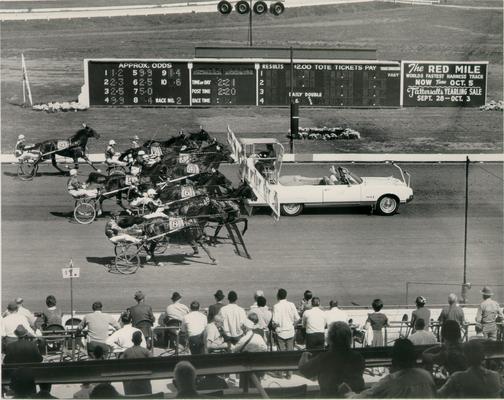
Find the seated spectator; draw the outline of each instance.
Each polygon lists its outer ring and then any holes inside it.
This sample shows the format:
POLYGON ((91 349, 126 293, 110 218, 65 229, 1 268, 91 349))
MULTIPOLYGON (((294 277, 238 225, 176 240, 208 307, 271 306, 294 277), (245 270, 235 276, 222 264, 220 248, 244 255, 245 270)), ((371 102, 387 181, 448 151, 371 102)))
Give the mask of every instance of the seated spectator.
POLYGON ((325 312, 320 309, 320 299, 317 297, 313 297, 311 301, 312 307, 304 312, 302 316, 302 326, 305 330, 306 334, 306 350, 322 349, 324 348, 325 340, 325 333, 326 325, 325 312))
POLYGON ((14 399, 21 399, 34 398, 36 395, 36 386, 34 377, 33 372, 30 368, 18 368, 12 373, 10 387, 14 393, 14 399))
POLYGON ((203 336, 207 323, 207 317, 199 311, 200 305, 196 300, 190 303, 190 312, 184 316, 181 328, 181 331, 187 334, 191 354, 200 354, 204 353, 204 347, 205 345, 203 336))
POLYGON ((343 322, 335 322, 329 326, 328 336, 329 350, 314 357, 308 352, 303 353, 299 362, 299 370, 302 375, 308 378, 318 377, 318 381, 320 388, 320 397, 336 397, 338 394, 338 386, 344 382, 348 384, 352 391, 359 392, 364 389, 364 381, 363 376, 365 365, 363 357, 358 353, 351 349, 352 333, 347 323, 343 322))
POLYGON ((95 385, 90 394, 90 399, 107 399, 118 398, 122 397, 112 385, 113 384, 107 383, 101 383, 99 384, 95 385))
MULTIPOLYGON (((133 327, 130 315, 126 312, 121 314, 120 321, 122 327, 116 331, 111 335, 107 338, 106 343, 108 346, 112 347, 114 352, 122 352, 134 345, 132 341, 132 337, 133 333, 138 332, 143 333, 140 329, 133 327)), ((141 338, 141 346, 147 349, 147 343, 142 333, 141 338)))
POLYGON ((371 327, 373 332, 373 338, 371 346, 376 347, 384 346, 386 344, 384 343, 383 328, 390 326, 388 325, 388 319, 386 315, 380 312, 383 307, 383 302, 379 299, 375 299, 372 303, 372 307, 375 313, 368 314, 368 318, 366 322, 366 328, 371 327))
POLYGON ((176 398, 197 398, 200 396, 196 390, 196 371, 192 364, 188 361, 181 361, 176 364, 174 371, 174 378, 173 383, 177 389, 176 398))
POLYGON ((189 313, 189 308, 185 305, 181 303, 182 296, 177 292, 173 292, 172 297, 171 295, 172 304, 168 305, 166 311, 168 318, 177 321, 182 322, 185 315, 189 313))
POLYGON ((39 391, 35 396, 35 398, 40 399, 54 399, 58 398, 52 395, 51 394, 52 384, 48 383, 39 383, 38 385, 40 390, 39 391))
POLYGON ((260 327, 259 323, 259 319, 256 313, 252 312, 250 312, 247 317, 247 319, 251 321, 253 324, 253 332, 257 334, 263 338, 264 339, 265 338, 265 334, 264 330, 260 327))
POLYGON ((27 330, 23 325, 19 325, 14 332, 18 340, 7 344, 5 351, 5 356, 3 363, 7 364, 16 363, 35 363, 42 362, 43 358, 36 344, 31 339, 27 330))
MULTIPOLYGON (((151 357, 151 353, 146 348, 141 346, 142 342, 144 339, 142 332, 139 330, 132 334, 131 340, 133 344, 133 346, 125 350, 122 357, 124 359, 143 358, 147 358, 151 357)), ((124 391, 126 395, 134 395, 151 394, 152 390, 151 383, 149 379, 134 379, 136 380, 127 381, 123 381, 124 391)))
POLYGON ((408 339, 399 338, 395 341, 392 352, 392 364, 390 374, 383 378, 377 383, 369 389, 363 391, 359 394, 353 395, 346 394, 345 397, 369 398, 430 398, 435 397, 436 392, 433 378, 428 372, 421 368, 417 367, 417 359, 414 346, 408 339))
POLYGON ((231 350, 233 353, 248 352, 263 352, 267 351, 267 346, 264 340, 261 336, 257 334, 253 331, 254 325, 252 321, 247 319, 242 323, 241 328, 244 333, 243 335, 235 345, 231 345, 231 350))
POLYGON ((448 398, 499 398, 504 387, 504 381, 498 372, 487 369, 483 366, 484 356, 484 348, 482 343, 473 341, 464 344, 464 353, 470 367, 464 371, 459 371, 452 374, 444 385, 437 392, 439 397, 448 398))
POLYGON ((220 309, 224 306, 223 301, 225 297, 222 291, 223 290, 218 289, 214 295, 214 296, 216 303, 212 305, 209 306, 208 310, 207 319, 208 323, 211 323, 216 315, 219 313, 220 309))
POLYGON ((412 332, 413 334, 416 331, 415 324, 418 319, 423 319, 424 321, 425 330, 429 332, 429 327, 431 312, 425 305, 428 299, 422 296, 418 296, 415 301, 417 309, 412 312, 411 322, 412 332))
POLYGON ((56 306, 56 299, 54 295, 49 295, 46 299, 46 304, 47 308, 44 312, 42 316, 43 320, 43 324, 42 328, 45 329, 49 326, 54 325, 58 325, 62 326, 62 312, 56 306))
POLYGON ((438 320, 441 326, 448 320, 453 320, 457 322, 461 327, 465 325, 465 318, 463 309, 457 304, 457 297, 454 293, 450 293, 448 297, 448 306, 444 306, 439 316, 438 320))
POLYGON ((437 340, 435 336, 432 332, 425 330, 425 321, 421 318, 415 320, 415 332, 407 338, 415 345, 429 345, 436 344, 437 340))
POLYGON ((14 331, 21 325, 25 328, 29 336, 36 336, 36 332, 32 328, 30 324, 25 316, 18 313, 18 306, 16 302, 10 302, 7 307, 8 314, 3 318, 2 323, 2 332, 5 338, 4 345, 8 345, 10 343, 19 340, 14 331))
POLYGON ((432 369, 433 363, 445 368, 449 375, 457 371, 464 371, 467 367, 467 361, 464 355, 461 342, 461 332, 459 324, 454 320, 446 320, 441 329, 441 332, 443 340, 442 344, 425 350, 422 356, 426 369, 432 369))
POLYGON ((85 314, 77 329, 80 331, 87 327, 88 328, 87 341, 88 339, 87 348, 88 354, 92 359, 95 347, 100 347, 103 349, 104 357, 106 359, 109 349, 107 343, 106 345, 110 325, 117 330, 122 328, 112 315, 102 313, 103 304, 99 301, 97 301, 92 304, 93 313, 85 314))
POLYGON ((205 351, 207 353, 219 353, 227 351, 229 345, 225 342, 223 334, 223 317, 217 313, 212 322, 207 325, 204 333, 205 351))

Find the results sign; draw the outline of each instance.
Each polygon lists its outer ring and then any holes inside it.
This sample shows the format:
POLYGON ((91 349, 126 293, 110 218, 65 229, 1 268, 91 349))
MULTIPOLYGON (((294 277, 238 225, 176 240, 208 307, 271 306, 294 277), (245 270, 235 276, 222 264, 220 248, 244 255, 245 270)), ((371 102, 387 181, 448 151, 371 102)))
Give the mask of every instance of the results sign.
POLYGON ((434 62, 412 61, 402 61, 403 78, 402 106, 449 107, 476 107, 486 104, 486 81, 488 62, 434 62))

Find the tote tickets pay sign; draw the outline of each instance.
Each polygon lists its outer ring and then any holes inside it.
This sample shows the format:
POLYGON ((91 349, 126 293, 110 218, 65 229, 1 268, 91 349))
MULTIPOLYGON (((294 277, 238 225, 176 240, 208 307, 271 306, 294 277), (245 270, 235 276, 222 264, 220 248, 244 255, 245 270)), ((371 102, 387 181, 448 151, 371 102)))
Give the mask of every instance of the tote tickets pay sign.
POLYGON ((488 62, 435 62, 413 61, 402 61, 403 76, 402 105, 407 106, 447 107, 454 106, 476 107, 486 104, 486 78, 488 62))

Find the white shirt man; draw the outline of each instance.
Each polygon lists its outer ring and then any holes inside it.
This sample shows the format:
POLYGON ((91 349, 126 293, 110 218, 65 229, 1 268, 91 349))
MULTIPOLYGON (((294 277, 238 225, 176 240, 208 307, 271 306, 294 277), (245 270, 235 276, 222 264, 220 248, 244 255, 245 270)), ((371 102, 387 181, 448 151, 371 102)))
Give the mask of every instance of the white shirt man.
POLYGON ((236 292, 230 291, 228 295, 229 304, 222 307, 219 312, 223 319, 223 331, 226 336, 230 339, 231 343, 237 343, 243 332, 241 328, 242 323, 247 319, 246 314, 244 309, 236 304, 235 303, 238 298, 236 292))
POLYGON ((35 331, 31 327, 26 317, 20 314, 17 311, 11 312, 8 315, 4 317, 2 321, 3 325, 3 332, 4 336, 8 337, 13 339, 17 337, 14 332, 19 325, 22 325, 28 332, 31 336, 36 336, 35 331))
POLYGON ((326 324, 325 312, 320 309, 320 299, 317 297, 312 297, 312 308, 305 311, 302 318, 302 325, 306 331, 306 346, 307 350, 314 349, 319 349, 324 347, 324 336, 326 324))
POLYGON ((204 337, 205 343, 206 353, 210 353, 223 351, 228 349, 227 343, 225 343, 224 338, 221 331, 222 330, 223 320, 221 315, 218 314, 214 317, 213 321, 206 326, 204 337))
MULTIPOLYGON (((301 318, 294 304, 286 300, 287 292, 283 289, 279 289, 277 296, 279 302, 274 305, 272 318, 273 322, 276 327, 275 330, 279 338, 285 340, 293 339, 295 334, 294 324, 301 318)), ((291 350, 290 348, 284 350, 291 350)))
POLYGON ((330 310, 325 311, 325 315, 327 327, 328 328, 332 323, 340 321, 343 322, 348 323, 349 318, 347 313, 339 308, 338 307, 338 302, 336 301, 331 300, 330 303, 330 310))
POLYGON ((178 320, 182 322, 185 315, 189 313, 189 308, 185 305, 180 302, 181 297, 178 292, 174 292, 171 299, 172 299, 173 303, 167 306, 166 313, 169 318, 178 320))
POLYGON ((267 346, 264 340, 260 335, 256 334, 253 330, 254 326, 253 322, 247 319, 242 324, 241 328, 245 333, 235 345, 231 347, 232 351, 236 353, 241 352, 263 352, 267 351, 267 346))
MULTIPOLYGON (((134 332, 138 331, 142 332, 138 329, 133 327, 131 323, 123 324, 123 327, 116 331, 110 336, 106 339, 106 344, 114 348, 114 352, 121 352, 131 347, 133 347, 132 336, 134 332)), ((142 341, 140 345, 142 347, 147 348, 147 344, 142 333, 142 341)))
POLYGON ((181 331, 186 332, 189 337, 199 335, 203 333, 207 325, 207 319, 205 315, 199 311, 191 311, 184 316, 182 323, 181 331))
POLYGON ((437 340, 435 336, 432 332, 424 330, 425 328, 425 321, 422 319, 417 319, 415 322, 415 332, 407 338, 415 345, 427 345, 436 344, 437 340))

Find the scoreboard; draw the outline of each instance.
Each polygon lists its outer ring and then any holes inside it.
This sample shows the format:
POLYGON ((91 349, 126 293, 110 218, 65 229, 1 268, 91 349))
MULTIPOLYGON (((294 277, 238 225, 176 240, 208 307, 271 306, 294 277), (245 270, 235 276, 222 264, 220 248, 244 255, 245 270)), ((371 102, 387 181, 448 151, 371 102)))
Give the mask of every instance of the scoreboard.
POLYGON ((368 108, 416 106, 479 106, 486 103, 487 62, 447 62, 348 60, 329 60, 297 59, 291 64, 289 60, 257 58, 249 59, 205 59, 186 60, 84 60, 85 81, 79 101, 88 106, 145 106, 149 107, 178 106, 288 106, 292 100, 303 106, 325 107, 368 108))

